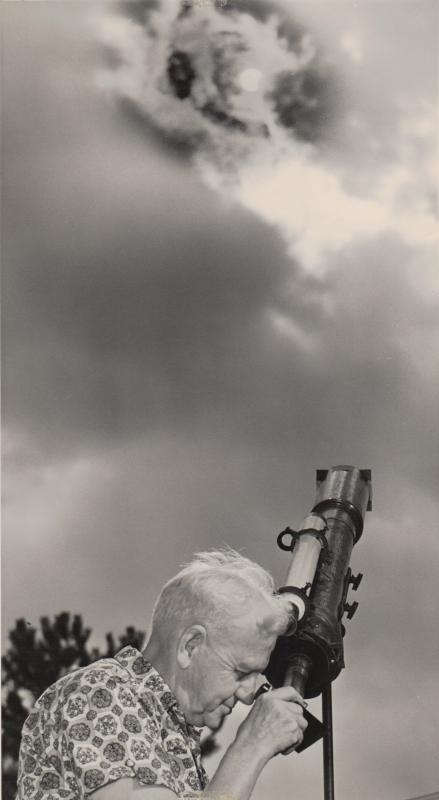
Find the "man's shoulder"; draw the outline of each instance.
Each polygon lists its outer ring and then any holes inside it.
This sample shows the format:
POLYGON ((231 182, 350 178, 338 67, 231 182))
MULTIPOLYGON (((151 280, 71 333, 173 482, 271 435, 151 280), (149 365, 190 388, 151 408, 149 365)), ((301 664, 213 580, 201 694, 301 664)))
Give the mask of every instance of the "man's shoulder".
POLYGON ((81 695, 85 701, 89 695, 93 696, 95 703, 104 707, 111 704, 114 692, 120 686, 130 683, 130 677, 125 668, 114 658, 103 658, 88 665, 69 672, 48 688, 41 696, 37 702, 38 706, 49 711, 54 705, 59 707, 72 702, 75 696, 81 695))

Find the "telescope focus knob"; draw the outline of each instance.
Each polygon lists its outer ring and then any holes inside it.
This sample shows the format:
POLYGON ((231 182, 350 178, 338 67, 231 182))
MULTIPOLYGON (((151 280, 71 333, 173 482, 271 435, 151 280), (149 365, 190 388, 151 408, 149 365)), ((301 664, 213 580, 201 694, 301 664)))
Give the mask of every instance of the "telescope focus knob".
POLYGON ((349 578, 349 582, 352 586, 353 591, 357 590, 360 584, 363 577, 363 573, 358 573, 357 575, 353 575, 351 574, 349 578))
POLYGON ((360 604, 356 601, 350 604, 346 603, 345 602, 344 608, 346 615, 349 620, 353 617, 359 605, 360 604))

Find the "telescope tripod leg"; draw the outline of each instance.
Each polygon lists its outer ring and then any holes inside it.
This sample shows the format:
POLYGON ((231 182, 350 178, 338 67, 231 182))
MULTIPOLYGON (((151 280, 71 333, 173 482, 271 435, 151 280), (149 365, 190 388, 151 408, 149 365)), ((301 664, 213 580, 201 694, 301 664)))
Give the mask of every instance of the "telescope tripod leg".
POLYGON ((334 800, 334 770, 333 747, 332 701, 332 696, 331 683, 322 691, 322 719, 324 727, 323 742, 323 766, 324 788, 324 800, 334 800))

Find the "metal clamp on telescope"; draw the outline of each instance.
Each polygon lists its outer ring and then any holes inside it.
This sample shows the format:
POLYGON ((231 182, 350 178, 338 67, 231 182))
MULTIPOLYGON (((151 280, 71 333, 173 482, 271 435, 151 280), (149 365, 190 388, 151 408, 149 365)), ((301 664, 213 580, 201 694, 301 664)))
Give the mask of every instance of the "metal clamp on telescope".
POLYGON ((343 638, 345 631, 342 621, 344 613, 350 620, 359 603, 346 603, 349 588, 357 589, 362 576, 352 576, 349 566, 352 550, 362 534, 366 510, 371 510, 371 472, 350 466, 334 466, 329 470, 317 470, 317 492, 315 504, 298 532, 287 528, 277 537, 280 549, 292 553, 285 584, 278 592, 288 595, 291 605, 291 624, 285 635, 279 638, 266 671, 267 678, 274 687, 289 685, 297 689, 304 698, 315 697, 322 693, 322 722, 306 711, 308 725, 303 742, 296 750, 300 752, 323 736, 325 800, 334 800, 331 684, 344 666, 343 638))

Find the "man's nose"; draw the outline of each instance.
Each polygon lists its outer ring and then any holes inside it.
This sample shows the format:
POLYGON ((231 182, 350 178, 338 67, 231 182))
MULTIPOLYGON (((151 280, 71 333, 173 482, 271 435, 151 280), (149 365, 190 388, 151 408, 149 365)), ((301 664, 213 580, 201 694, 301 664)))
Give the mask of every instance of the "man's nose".
POLYGON ((253 673, 242 680, 238 689, 235 694, 235 697, 240 701, 248 705, 252 704, 258 681, 259 677, 258 673, 253 673))

